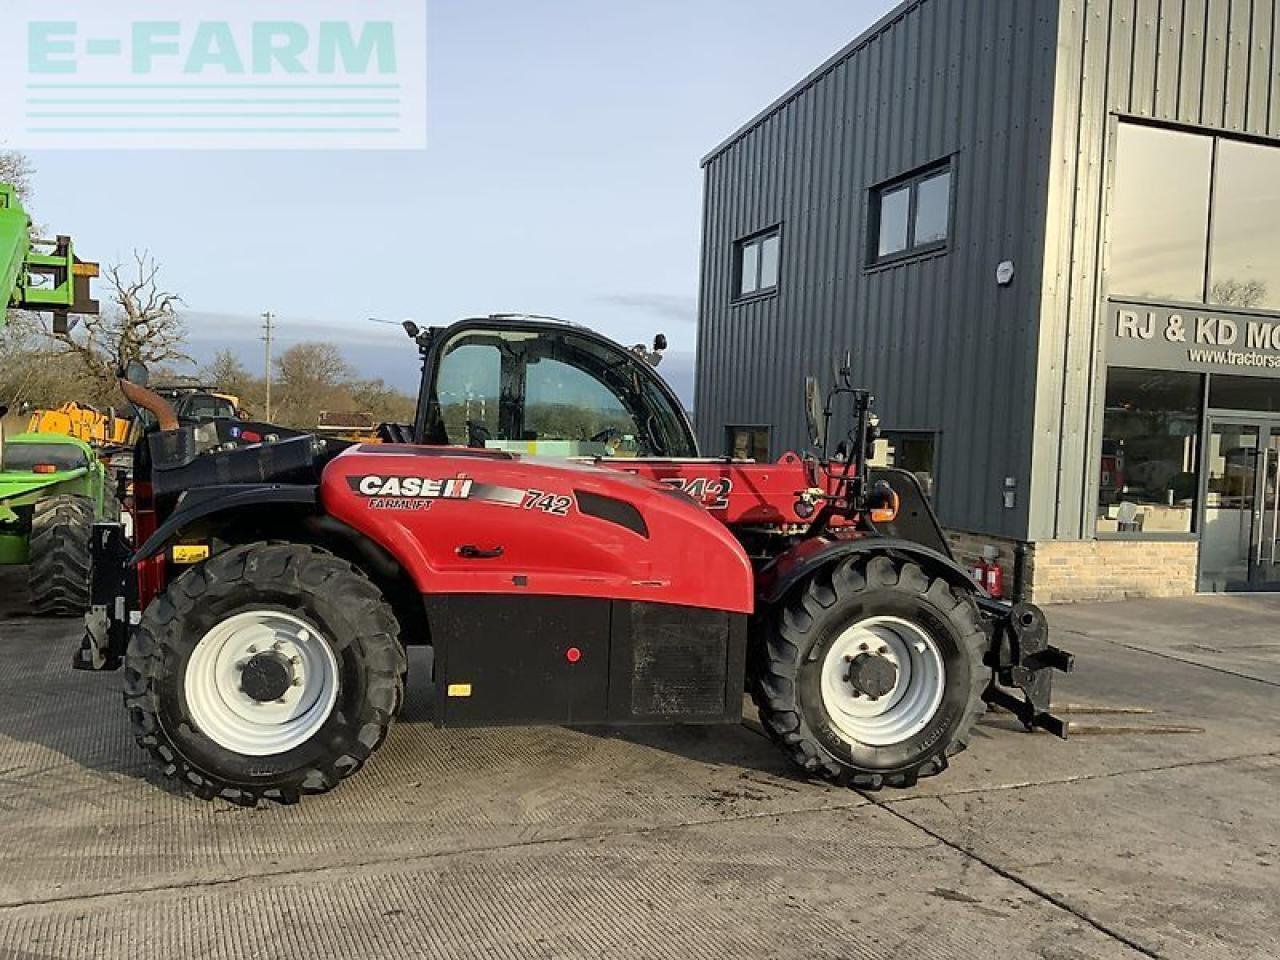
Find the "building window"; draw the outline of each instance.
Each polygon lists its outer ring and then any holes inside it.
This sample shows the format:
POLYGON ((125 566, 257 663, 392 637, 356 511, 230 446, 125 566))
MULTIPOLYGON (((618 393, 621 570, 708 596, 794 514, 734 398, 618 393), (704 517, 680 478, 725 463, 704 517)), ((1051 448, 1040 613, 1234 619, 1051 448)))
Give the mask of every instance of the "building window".
POLYGON ((774 292, 778 288, 780 261, 780 231, 775 228, 767 232, 738 241, 735 247, 735 300, 774 292))
POLYGON ((1280 412, 1280 384, 1275 379, 1256 377, 1246 377, 1212 374, 1210 377, 1208 407, 1244 411, 1280 412))
POLYGON ((933 498, 936 484, 936 464, 937 436, 934 432, 916 431, 884 431, 878 441, 874 464, 905 470, 915 475, 927 497, 933 498))
POLYGON ((1182 132, 1124 123, 1119 127, 1111 225, 1109 290, 1142 299, 1200 302, 1204 291, 1212 161, 1212 138, 1182 132))
POLYGON ((1198 374, 1112 367, 1108 371, 1102 441, 1097 529, 1098 533, 1147 534, 1190 533, 1193 527, 1198 480, 1198 456, 1203 382, 1198 374))
POLYGON ((952 172, 949 160, 943 164, 931 167, 872 190, 871 201, 872 235, 870 249, 870 263, 876 264, 945 248, 950 231, 952 172))
POLYGON ((1280 148, 1223 140, 1219 142, 1214 195, 1209 302, 1244 309, 1280 310, 1280 148))
POLYGON ((1118 130, 1109 244, 1108 293, 1116 298, 1213 304, 1242 309, 1280 310, 1280 188, 1280 147, 1123 122, 1118 130))
POLYGON ((726 439, 727 455, 736 460, 752 460, 764 463, 769 462, 770 426, 726 426, 726 439))

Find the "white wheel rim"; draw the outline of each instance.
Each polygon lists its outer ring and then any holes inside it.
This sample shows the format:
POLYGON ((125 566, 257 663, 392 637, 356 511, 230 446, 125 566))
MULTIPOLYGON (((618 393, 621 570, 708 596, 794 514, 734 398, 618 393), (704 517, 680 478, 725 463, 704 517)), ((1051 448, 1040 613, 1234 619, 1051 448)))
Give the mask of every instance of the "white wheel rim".
POLYGON ((294 749, 309 740, 330 716, 337 698, 339 683, 338 662, 329 644, 314 627, 293 615, 274 610, 255 610, 234 615, 218 623, 198 642, 188 662, 184 680, 185 697, 193 726, 218 745, 233 752, 251 756, 275 755, 294 749), (287 665, 290 684, 279 698, 263 702, 253 698, 241 688, 245 664, 258 655, 268 655, 287 665))
POLYGON ((923 730, 936 714, 945 690, 945 667, 937 643, 922 627, 898 617, 878 616, 862 620, 848 627, 833 643, 822 664, 821 691, 823 705, 834 727, 849 740, 872 746, 889 746, 906 740, 923 730), (895 665, 896 677, 893 688, 875 700, 859 691, 848 678, 851 662, 863 654, 883 657, 895 665))

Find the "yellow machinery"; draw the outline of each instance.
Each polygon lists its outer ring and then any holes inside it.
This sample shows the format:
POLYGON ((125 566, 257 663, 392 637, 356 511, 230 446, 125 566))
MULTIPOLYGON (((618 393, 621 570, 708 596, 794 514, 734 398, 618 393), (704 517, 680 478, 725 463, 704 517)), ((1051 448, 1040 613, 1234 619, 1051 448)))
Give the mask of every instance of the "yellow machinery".
POLYGON ((124 446, 131 442, 134 420, 116 416, 113 409, 104 414, 91 406, 70 402, 54 410, 37 410, 32 414, 27 433, 60 434, 70 436, 95 445, 110 446, 124 446))

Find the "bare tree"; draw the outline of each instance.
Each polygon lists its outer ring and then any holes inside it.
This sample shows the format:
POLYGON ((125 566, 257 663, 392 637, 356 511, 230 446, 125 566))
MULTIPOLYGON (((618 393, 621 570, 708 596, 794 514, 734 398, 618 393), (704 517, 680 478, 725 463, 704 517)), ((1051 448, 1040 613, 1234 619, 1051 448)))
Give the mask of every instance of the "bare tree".
POLYGON ((276 359, 277 379, 281 401, 273 416, 277 422, 307 428, 314 427, 318 420, 319 412, 324 409, 339 409, 350 403, 347 387, 355 373, 334 344, 326 342, 304 342, 292 346, 276 359))
POLYGON ((68 401, 105 406, 121 403, 121 399, 114 383, 108 388, 85 377, 77 358, 61 350, 43 335, 39 317, 35 314, 15 312, 9 325, 0 336, 0 402, 16 410, 24 405, 45 408, 57 407, 68 401))
POLYGON ((118 369, 137 359, 152 366, 177 361, 191 361, 184 351, 185 326, 176 308, 183 302, 179 296, 164 289, 159 282, 160 266, 149 253, 135 251, 133 261, 128 267, 113 265, 106 270, 105 279, 110 289, 110 305, 98 316, 83 317, 73 330, 65 334, 50 334, 62 344, 63 351, 78 358, 84 371, 99 384, 112 385, 118 369))
POLYGON ((242 391, 249 386, 254 378, 235 352, 229 349, 224 349, 217 352, 211 361, 200 369, 201 378, 221 388, 234 392, 238 390, 242 391))
POLYGON ((385 383, 381 378, 375 379, 353 381, 349 386, 350 400, 353 405, 353 412, 369 413, 376 422, 407 422, 413 419, 416 408, 415 400, 385 383))
POLYGON ((1266 281, 1257 279, 1239 280, 1231 278, 1214 283, 1211 292, 1211 302, 1216 304, 1246 308, 1256 307, 1264 302, 1268 293, 1266 281))
POLYGON ((19 198, 25 204, 30 198, 32 185, 35 169, 30 160, 24 155, 15 151, 0 151, 0 181, 8 184, 16 190, 19 198))
POLYGON ((206 383, 237 397, 241 409, 252 415, 263 408, 265 393, 265 380, 251 373, 235 352, 229 348, 217 352, 211 361, 200 369, 200 378, 206 383))

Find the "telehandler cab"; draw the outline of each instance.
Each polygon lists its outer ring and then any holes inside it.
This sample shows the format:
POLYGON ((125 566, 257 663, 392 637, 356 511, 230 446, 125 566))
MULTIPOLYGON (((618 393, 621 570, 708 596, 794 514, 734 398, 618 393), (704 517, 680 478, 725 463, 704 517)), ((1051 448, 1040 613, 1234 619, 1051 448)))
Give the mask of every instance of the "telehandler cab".
POLYGON ((440 725, 691 723, 740 723, 744 688, 751 691, 767 734, 807 773, 856 787, 905 786, 940 772, 965 745, 987 702, 1007 707, 1028 726, 1066 732, 1049 710, 1051 671, 1071 669, 1071 657, 1048 644, 1045 618, 1035 606, 994 602, 956 564, 914 475, 867 466, 876 430, 869 396, 842 371, 824 399, 812 379, 807 385, 810 434, 819 456, 784 455, 776 464, 701 457, 681 403, 652 369, 657 352, 625 348, 587 329, 546 319, 500 315, 423 331, 407 324, 423 355, 423 377, 415 422, 396 444, 358 445, 238 420, 181 425, 167 401, 145 388, 145 370, 135 369, 121 383, 129 399, 154 414, 156 425, 138 445, 135 484, 137 549, 127 548, 119 524, 95 527, 94 605, 76 667, 125 670, 125 700, 137 740, 166 770, 202 796, 247 804, 326 791, 359 769, 380 745, 404 698, 408 643, 433 647, 434 721, 440 725), (833 447, 831 424, 847 408, 852 414, 833 447))

